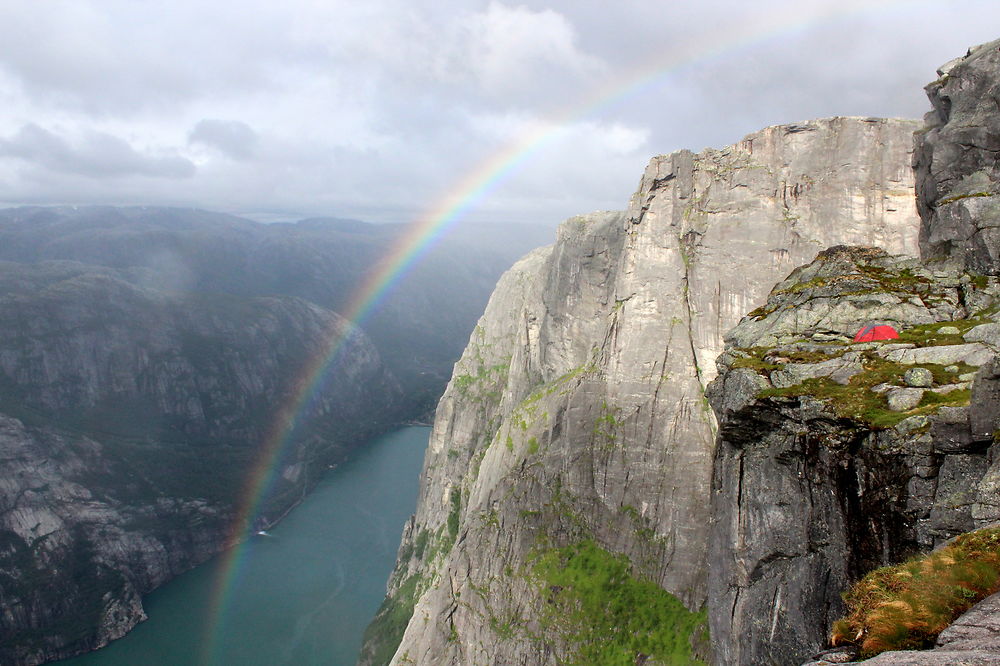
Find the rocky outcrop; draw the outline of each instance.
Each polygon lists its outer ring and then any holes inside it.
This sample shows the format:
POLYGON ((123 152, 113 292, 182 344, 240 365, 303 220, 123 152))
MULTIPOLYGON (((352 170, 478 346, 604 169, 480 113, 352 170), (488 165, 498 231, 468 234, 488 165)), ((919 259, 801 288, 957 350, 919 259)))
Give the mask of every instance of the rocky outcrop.
POLYGON ((842 247, 823 251, 814 263, 798 269, 775 287, 766 305, 751 313, 729 334, 726 352, 719 358, 719 374, 708 393, 720 422, 713 486, 713 532, 709 562, 710 629, 717 663, 743 665, 799 662, 822 649, 831 623, 845 612, 840 593, 866 572, 931 548, 948 538, 998 520, 990 477, 995 432, 1000 430, 1000 406, 994 362, 1000 341, 985 334, 996 329, 996 283, 981 285, 969 275, 932 272, 915 259, 892 257, 879 249, 842 247), (887 322, 902 331, 900 340, 854 343, 851 336, 871 321, 887 322))
MULTIPOLYGON (((928 127, 916 133, 914 158, 921 223, 921 261, 900 260, 866 248, 834 248, 778 285, 764 307, 750 313, 728 337, 730 346, 720 360, 720 376, 709 391, 720 422, 713 499, 715 517, 710 574, 710 624, 717 661, 726 664, 765 664, 803 660, 823 646, 831 621, 843 612, 839 593, 871 569, 926 551, 953 536, 1000 519, 996 464, 1000 415, 998 392, 1000 236, 997 232, 997 155, 1000 119, 994 99, 1000 70, 999 41, 976 48, 940 69, 941 78, 926 88, 935 110, 927 116, 928 127), (899 341, 853 344, 849 335, 871 321, 893 324, 902 331, 899 341)), ((973 649, 943 647, 925 655, 886 653, 872 663, 998 663, 995 648, 981 645, 973 649)))
POLYGON ((277 464, 275 482, 255 519, 262 525, 275 520, 302 498, 328 464, 340 459, 353 442, 386 426, 398 401, 398 387, 363 334, 334 313, 295 298, 257 298, 169 293, 137 286, 119 271, 68 262, 45 262, 35 265, 0 263, 0 507, 0 663, 33 664, 93 649, 123 634, 144 617, 140 596, 228 546, 248 473, 272 434, 281 409, 297 393, 302 376, 325 350, 330 337, 347 336, 342 355, 313 401, 305 405, 277 464))
POLYGON ((928 260, 945 260, 977 274, 997 274, 1000 270, 1000 171, 997 167, 1000 150, 1000 120, 995 101, 1000 95, 1000 40, 972 48, 966 56, 949 62, 938 71, 940 78, 927 86, 926 90, 934 108, 925 118, 927 126, 918 137, 914 163, 917 174, 917 190, 922 219, 921 238, 921 253, 928 260))
MULTIPOLYGON (((709 505, 716 422, 703 397, 726 333, 746 311, 761 305, 774 282, 825 247, 840 243, 880 244, 893 253, 915 253, 917 222, 908 158, 913 122, 858 118, 837 118, 765 129, 726 149, 654 157, 626 211, 574 218, 561 225, 555 247, 531 254, 502 278, 440 403, 422 478, 418 509, 405 533, 387 599, 366 640, 364 663, 547 663, 584 658, 583 638, 598 619, 570 613, 561 621, 545 609, 587 607, 564 599, 565 587, 547 578, 540 563, 557 556, 569 567, 580 551, 626 555, 629 574, 687 606, 659 625, 681 627, 670 638, 686 655, 707 655, 696 620, 682 614, 699 612, 706 602, 709 505)), ((617 634, 605 638, 608 647, 650 655, 617 634)), ((636 606, 666 608, 670 603, 658 598, 636 606)))

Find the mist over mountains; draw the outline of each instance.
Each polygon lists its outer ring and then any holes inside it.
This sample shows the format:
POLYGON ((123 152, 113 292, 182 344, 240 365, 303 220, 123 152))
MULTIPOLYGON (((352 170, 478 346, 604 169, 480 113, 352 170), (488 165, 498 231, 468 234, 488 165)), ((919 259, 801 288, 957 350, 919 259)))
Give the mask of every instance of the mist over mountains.
MULTIPOLYGON (((313 218, 290 224, 262 224, 234 216, 198 210, 151 207, 28 207, 0 210, 0 260, 28 263, 65 260, 122 270, 122 279, 142 287, 173 293, 226 294, 239 297, 294 296, 339 313, 346 306, 371 269, 405 231, 405 225, 377 225, 339 218, 313 218)), ((428 247, 420 261, 394 283, 366 323, 364 330, 414 403, 415 413, 433 407, 500 274, 525 252, 551 241, 551 231, 528 225, 483 224, 459 226, 428 247)))
POLYGON ((404 229, 329 218, 269 226, 234 217, 195 210, 93 207, 0 210, 0 629, 1 663, 35 664, 93 649, 121 636, 144 617, 141 596, 230 545, 243 533, 270 525, 298 503, 328 469, 366 439, 404 421, 422 417, 437 398, 499 274, 542 234, 500 225, 445 237, 409 272, 401 275, 363 327, 338 314, 404 229), (331 343, 340 351, 314 384, 308 378, 330 358, 331 343), (272 480, 254 489, 263 465, 272 480), (249 492, 259 493, 250 514, 245 507, 249 492))

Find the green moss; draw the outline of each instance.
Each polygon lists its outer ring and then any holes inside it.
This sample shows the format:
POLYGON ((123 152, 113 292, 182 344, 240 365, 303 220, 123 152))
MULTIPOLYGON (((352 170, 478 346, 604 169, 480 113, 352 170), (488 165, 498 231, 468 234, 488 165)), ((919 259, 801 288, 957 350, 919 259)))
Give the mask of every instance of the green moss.
POLYGON ((990 321, 984 318, 971 318, 969 319, 948 321, 919 325, 908 328, 899 333, 899 341, 911 343, 921 347, 965 344, 964 334, 974 327, 990 321), (942 328, 948 326, 958 329, 959 334, 942 334, 937 332, 942 328))
POLYGON ((938 206, 950 204, 962 200, 970 198, 991 197, 996 195, 995 193, 979 191, 981 192, 975 192, 956 195, 938 200, 935 205, 938 206))
POLYGON ((450 492, 450 508, 447 520, 447 532, 449 540, 453 543, 457 536, 459 527, 459 523, 462 501, 460 489, 452 488, 450 492))
POLYGON ((413 574, 393 594, 386 597, 377 612, 375 618, 365 631, 363 643, 366 647, 366 656, 371 664, 381 666, 390 662, 401 641, 406 627, 413 614, 415 604, 421 592, 422 580, 421 575, 413 574))
POLYGON ((621 409, 617 406, 609 405, 606 401, 602 401, 600 414, 595 420, 592 430, 596 443, 601 449, 608 450, 612 449, 616 446, 618 430, 624 424, 624 420, 620 418, 621 409))
POLYGON ((537 453, 539 449, 539 443, 537 437, 529 437, 527 451, 529 455, 533 455, 537 453))
POLYGON ((592 540, 586 539, 574 545, 537 551, 530 559, 531 575, 546 603, 540 619, 547 644, 551 635, 566 649, 565 654, 557 654, 558 663, 583 665, 632 666, 650 657, 663 664, 703 664, 692 653, 692 638, 705 632, 706 612, 689 612, 680 601, 653 582, 637 576, 627 558, 604 550, 592 540))
MULTIPOLYGON (((904 412, 896 412, 889 410, 885 395, 871 391, 872 387, 882 383, 903 384, 902 376, 912 366, 899 364, 887 361, 873 354, 865 354, 864 359, 864 371, 852 377, 848 385, 841 385, 827 378, 812 378, 790 387, 766 389, 758 395, 763 398, 809 396, 827 402, 838 416, 855 420, 876 429, 891 428, 904 419, 914 415, 931 413, 946 405, 961 406, 969 403, 971 392, 967 390, 956 390, 942 395, 926 390, 920 404, 914 409, 904 412)), ((937 384, 955 383, 959 374, 969 371, 973 367, 963 363, 958 365, 959 372, 947 372, 944 366, 937 364, 923 364, 919 366, 930 370, 937 384)))

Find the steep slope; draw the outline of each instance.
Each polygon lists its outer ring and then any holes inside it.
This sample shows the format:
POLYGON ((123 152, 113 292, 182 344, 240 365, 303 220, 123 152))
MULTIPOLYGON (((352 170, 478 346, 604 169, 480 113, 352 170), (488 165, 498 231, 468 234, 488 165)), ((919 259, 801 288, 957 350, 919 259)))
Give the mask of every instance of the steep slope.
POLYGON ((621 657, 706 654, 698 613, 705 604, 710 488, 716 424, 703 396, 725 333, 748 310, 760 304, 773 283, 828 245, 843 243, 881 245, 893 253, 916 253, 917 222, 909 155, 914 122, 893 120, 838 118, 765 129, 726 149, 653 158, 627 211, 576 217, 561 225, 556 246, 529 255, 502 278, 440 403, 423 474, 417 513, 406 529, 385 605, 369 631, 363 663, 549 663, 621 657), (581 594, 590 588, 628 600, 606 627, 581 594), (568 589, 554 567, 583 572, 568 589), (594 571, 619 572, 605 581, 594 571), (638 618, 637 608, 656 609, 638 618))
POLYGON ((139 596, 228 546, 247 474, 259 458, 281 409, 297 389, 303 370, 321 353, 330 335, 347 335, 343 357, 290 436, 258 518, 262 525, 277 519, 300 499, 329 464, 341 458, 350 445, 396 419, 400 391, 369 340, 334 313, 294 298, 247 298, 168 293, 138 287, 122 272, 70 262, 44 262, 34 265, 0 262, 0 593, 0 663, 32 664, 92 649, 122 635, 144 617, 139 596))
POLYGON ((720 375, 708 391, 720 423, 712 498, 713 530, 709 560, 710 628, 717 663, 739 665, 799 663, 822 648, 832 623, 845 611, 840 594, 865 573, 934 546, 951 537, 1000 519, 993 477, 986 478, 995 433, 1000 429, 1000 388, 993 359, 1000 350, 1000 324, 996 323, 997 284, 929 270, 916 260, 890 257, 875 248, 832 248, 776 286, 765 307, 754 312, 730 333, 726 352, 720 359, 720 375), (899 341, 851 343, 852 335, 869 321, 883 321, 903 331, 899 341))
MULTIPOLYGON (((765 306, 749 314, 729 335, 727 351, 719 360, 721 374, 709 391, 721 424, 714 479, 710 622, 717 661, 723 664, 767 664, 805 659, 825 643, 831 621, 844 612, 840 593, 868 571, 942 544, 947 538, 1000 521, 997 458, 1000 435, 1000 237, 997 233, 997 151, 1000 146, 1000 115, 995 102, 1000 70, 1000 41, 977 47, 939 70, 940 79, 926 87, 935 110, 927 116, 928 126, 916 134, 914 163, 921 216, 921 261, 889 257, 872 248, 833 248, 777 286, 765 306), (902 331, 898 342, 852 344, 850 335, 871 320, 892 323, 902 331)), ((996 663, 1000 656, 994 647, 972 653, 882 654, 877 664, 996 663)), ((865 628, 839 640, 848 654, 869 651, 865 628)))

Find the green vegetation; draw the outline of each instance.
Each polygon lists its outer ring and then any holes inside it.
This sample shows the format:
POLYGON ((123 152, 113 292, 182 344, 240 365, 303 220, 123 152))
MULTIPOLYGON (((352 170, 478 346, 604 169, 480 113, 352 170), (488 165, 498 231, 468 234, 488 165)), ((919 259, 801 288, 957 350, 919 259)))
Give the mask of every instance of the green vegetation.
POLYGON ((544 633, 558 636, 567 646, 568 654, 556 656, 560 663, 571 665, 631 666, 641 662, 643 654, 665 664, 703 664, 692 653, 692 638, 705 632, 706 612, 689 612, 680 601, 651 581, 636 576, 628 559, 604 550, 589 538, 574 545, 538 551, 530 558, 531 574, 546 602, 541 618, 544 633))
POLYGON ((450 492, 450 509, 447 521, 447 534, 449 542, 453 544, 458 534, 460 514, 462 501, 461 492, 458 488, 452 488, 450 492))
POLYGON ((941 394, 925 391, 920 404, 914 409, 903 412, 890 411, 884 394, 873 392, 871 388, 883 383, 903 384, 902 376, 910 367, 922 367, 931 371, 937 384, 947 384, 957 382, 958 376, 975 369, 965 363, 957 364, 958 372, 949 372, 940 364, 922 364, 918 366, 909 366, 888 361, 874 354, 865 353, 863 363, 864 371, 851 378, 848 385, 841 385, 828 378, 811 378, 791 387, 766 389, 760 393, 760 397, 786 397, 809 396, 828 402, 838 416, 855 420, 877 429, 891 428, 904 419, 914 415, 932 413, 942 406, 959 406, 968 404, 971 397, 971 391, 967 389, 941 394))
POLYGON ((608 404, 606 400, 601 403, 601 414, 596 418, 592 429, 592 433, 598 446, 603 450, 611 450, 615 447, 618 429, 624 424, 624 420, 619 417, 622 408, 608 404))
POLYGON ((984 317, 977 317, 968 319, 938 322, 930 324, 919 325, 908 328, 899 333, 899 342, 909 342, 921 347, 964 344, 964 334, 976 326, 991 322, 991 320, 984 317), (950 326, 958 329, 959 334, 942 334, 938 332, 942 327, 950 326))
POLYGON ((940 550, 899 565, 881 568, 871 572, 844 594, 848 615, 834 623, 831 639, 834 645, 853 643, 860 646, 862 657, 870 657, 887 650, 931 648, 938 634, 963 612, 980 600, 1000 590, 1000 529, 992 528, 967 533, 940 550))
POLYGON ((997 196, 997 193, 985 192, 982 191, 976 192, 955 195, 950 197, 939 199, 936 203, 937 206, 945 205, 965 199, 971 198, 988 197, 997 196))
POLYGON ((418 573, 407 578, 394 594, 386 597, 372 622, 365 631, 363 640, 370 662, 374 664, 389 664, 401 641, 407 625, 412 615, 417 600, 422 592, 421 586, 422 578, 418 573))

